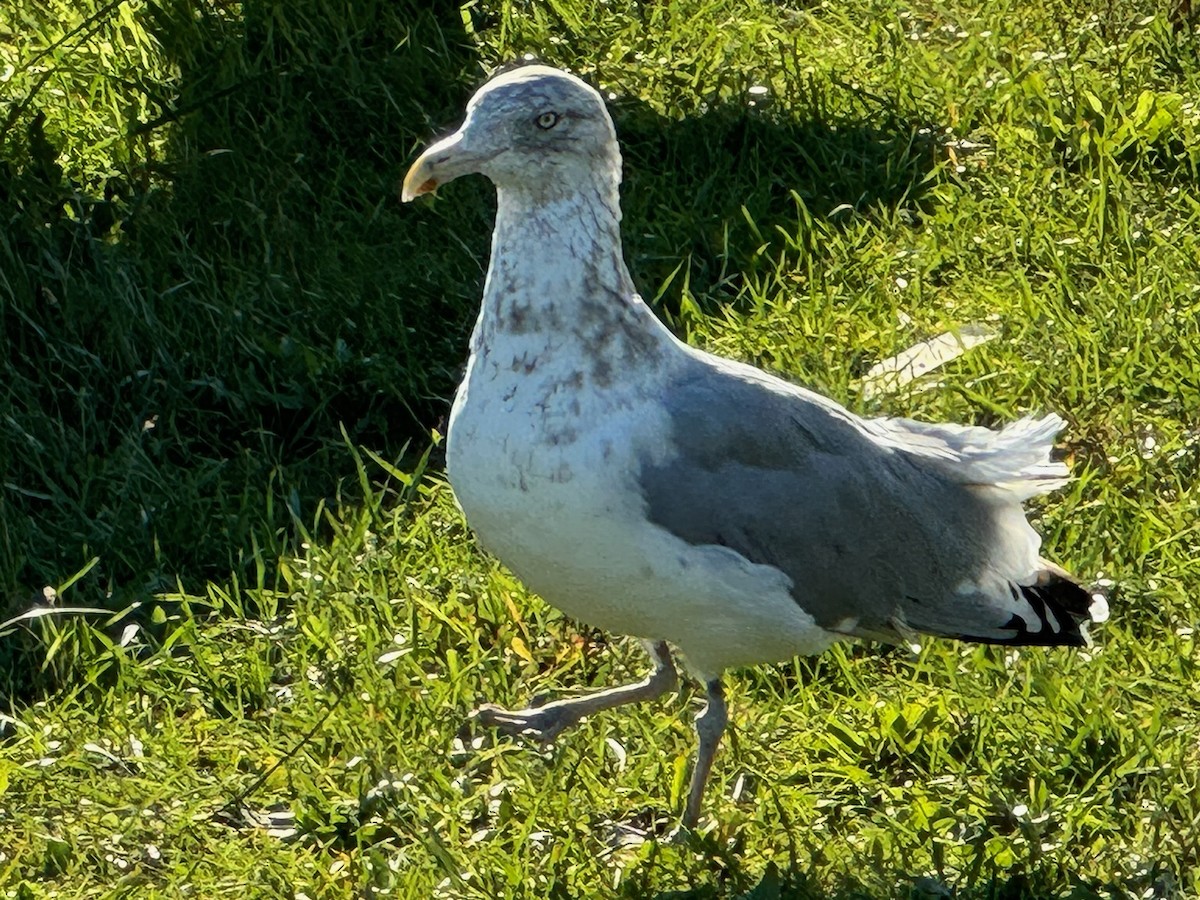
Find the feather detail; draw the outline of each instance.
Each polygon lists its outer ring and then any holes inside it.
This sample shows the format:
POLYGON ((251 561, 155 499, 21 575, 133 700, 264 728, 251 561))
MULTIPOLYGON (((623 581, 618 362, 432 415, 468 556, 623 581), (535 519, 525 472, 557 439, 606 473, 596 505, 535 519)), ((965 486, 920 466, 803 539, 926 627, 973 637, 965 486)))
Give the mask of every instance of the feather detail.
POLYGON ((1069 481, 1069 471, 1063 463, 1051 460, 1054 436, 1066 425, 1061 417, 1051 414, 1038 419, 1025 417, 997 431, 975 426, 925 423, 906 419, 884 419, 871 421, 876 436, 900 446, 908 452, 927 458, 958 482, 998 487, 1023 500, 1061 487, 1069 481))

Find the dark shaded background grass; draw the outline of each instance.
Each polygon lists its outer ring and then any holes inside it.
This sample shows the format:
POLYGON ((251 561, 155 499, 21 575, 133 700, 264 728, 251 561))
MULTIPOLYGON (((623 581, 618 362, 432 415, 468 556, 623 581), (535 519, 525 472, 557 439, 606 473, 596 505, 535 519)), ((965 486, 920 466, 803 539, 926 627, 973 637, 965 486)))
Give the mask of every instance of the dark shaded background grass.
POLYGON ((347 473, 340 432, 395 452, 439 420, 456 377, 461 337, 475 301, 471 277, 445 284, 445 269, 479 274, 479 247, 486 245, 487 203, 467 204, 432 227, 402 217, 394 196, 399 167, 419 141, 456 114, 460 98, 481 73, 454 3, 323 2, 228 5, 200 2, 70 7, 28 6, 10 38, 47 37, 97 11, 92 30, 146 55, 103 60, 79 51, 84 31, 41 60, 57 77, 39 89, 33 73, 10 81, 0 175, 0 307, 6 344, 0 390, 0 522, 0 608, 12 611, 96 558, 98 562, 76 589, 78 598, 121 605, 144 592, 234 573, 251 577, 285 546, 292 514, 307 514, 347 473), (120 107, 92 129, 61 98, 60 79, 81 101, 90 90, 120 107))

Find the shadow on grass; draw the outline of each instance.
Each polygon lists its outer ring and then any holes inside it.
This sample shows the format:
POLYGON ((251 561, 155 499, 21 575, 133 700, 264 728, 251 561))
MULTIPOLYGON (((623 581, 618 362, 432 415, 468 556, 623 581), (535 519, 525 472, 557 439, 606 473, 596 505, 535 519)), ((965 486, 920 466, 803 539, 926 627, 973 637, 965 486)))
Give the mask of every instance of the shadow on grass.
MULTIPOLYGON (((909 120, 902 111, 883 98, 860 99, 854 114, 831 112, 833 87, 774 106, 718 105, 701 114, 675 121, 658 115, 642 103, 618 100, 612 105, 625 160, 623 199, 626 253, 641 291, 651 297, 683 261, 687 263, 691 291, 725 303, 736 297, 744 279, 765 261, 769 267, 784 249, 818 258, 823 254, 804 224, 809 218, 845 221, 847 211, 887 214, 901 208, 914 219, 938 150, 927 123, 909 120)), ((677 290, 662 297, 669 311, 677 300, 677 290)))
MULTIPOLYGON (((117 608, 178 584, 193 592, 234 572, 243 585, 271 584, 273 560, 291 551, 297 523, 312 528, 321 501, 355 473, 339 425, 352 442, 377 446, 393 458, 440 415, 459 367, 462 328, 474 290, 469 278, 442 279, 443 271, 480 273, 489 215, 485 203, 470 204, 439 233, 415 228, 394 197, 399 164, 442 118, 453 115, 479 70, 456 3, 415 0, 262 0, 234 6, 209 0, 173 0, 140 8, 141 42, 164 53, 118 72, 115 53, 95 62, 99 87, 145 102, 144 113, 127 123, 126 147, 93 158, 70 143, 75 113, 36 82, 9 123, 0 152, 0 317, 8 347, 0 366, 0 618, 41 599, 43 585, 60 585, 96 560, 63 602, 117 608)), ((29 693, 38 642, 12 634, 0 646, 0 693, 29 693)), ((89 62, 81 36, 41 62, 72 73, 89 62)), ((112 44, 131 39, 115 5, 97 3, 91 28, 110 29, 112 44)))
MULTIPOLYGON (((0 151, 0 205, 11 227, 0 239, 0 312, 9 346, 0 391, 2 490, 0 497, 0 616, 22 608, 96 559, 66 602, 117 608, 180 584, 189 592, 234 573, 243 585, 272 587, 274 559, 291 552, 300 529, 319 527, 321 500, 357 491, 355 465, 342 437, 396 459, 443 423, 481 293, 494 201, 483 179, 463 179, 434 203, 401 208, 394 189, 407 161, 444 125, 456 122, 482 70, 456 3, 259 0, 235 15, 211 0, 179 0, 145 7, 141 24, 168 56, 163 68, 176 74, 169 91, 145 89, 151 112, 130 124, 124 169, 81 183, 66 175, 50 96, 32 98, 0 151)), ((732 300, 780 229, 804 240, 803 215, 827 216, 839 208, 891 208, 915 203, 935 157, 914 123, 879 99, 863 101, 861 114, 831 116, 825 96, 815 92, 782 108, 719 106, 690 119, 670 120, 633 101, 613 103, 626 161, 626 249, 636 280, 651 298, 684 262, 692 292, 718 304, 732 300)), ((22 647, 10 638, 0 653, 0 691, 26 693, 32 639, 22 647)), ((666 289, 660 307, 671 313, 679 294, 666 289)), ((819 256, 819 245, 792 249, 819 256)))

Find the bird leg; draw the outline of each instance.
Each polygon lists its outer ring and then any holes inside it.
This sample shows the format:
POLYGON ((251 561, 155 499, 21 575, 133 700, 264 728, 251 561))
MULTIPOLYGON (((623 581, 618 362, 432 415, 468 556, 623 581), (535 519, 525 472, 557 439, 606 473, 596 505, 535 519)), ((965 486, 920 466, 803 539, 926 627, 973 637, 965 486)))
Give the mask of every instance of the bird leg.
POLYGON ((698 821, 705 788, 713 763, 716 752, 727 723, 727 712, 722 684, 718 677, 707 682, 707 705, 694 721, 698 738, 698 747, 695 767, 692 773, 687 801, 681 821, 681 829, 675 833, 679 837, 681 831, 693 829, 698 821))
POLYGON ((669 649, 665 642, 643 641, 656 668, 642 681, 603 690, 577 697, 564 699, 520 710, 508 710, 493 704, 484 704, 473 713, 483 724, 497 727, 508 734, 533 736, 545 744, 552 741, 560 732, 592 714, 626 704, 655 699, 674 688, 677 683, 677 675, 669 649))

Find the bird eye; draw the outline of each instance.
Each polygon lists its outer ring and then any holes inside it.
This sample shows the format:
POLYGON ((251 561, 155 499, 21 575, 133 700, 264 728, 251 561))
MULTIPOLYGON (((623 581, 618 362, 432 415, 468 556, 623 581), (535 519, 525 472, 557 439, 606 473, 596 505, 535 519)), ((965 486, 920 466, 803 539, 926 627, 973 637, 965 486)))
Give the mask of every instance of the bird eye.
POLYGON ((554 127, 558 122, 560 118, 558 114, 553 112, 545 112, 538 116, 535 122, 538 127, 544 130, 548 130, 554 127))

